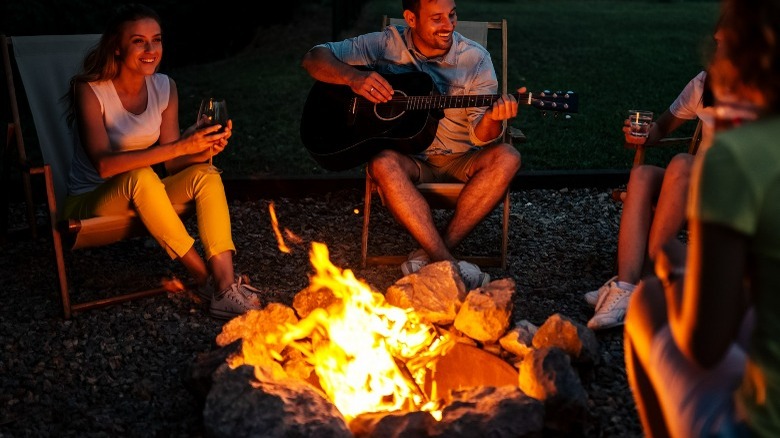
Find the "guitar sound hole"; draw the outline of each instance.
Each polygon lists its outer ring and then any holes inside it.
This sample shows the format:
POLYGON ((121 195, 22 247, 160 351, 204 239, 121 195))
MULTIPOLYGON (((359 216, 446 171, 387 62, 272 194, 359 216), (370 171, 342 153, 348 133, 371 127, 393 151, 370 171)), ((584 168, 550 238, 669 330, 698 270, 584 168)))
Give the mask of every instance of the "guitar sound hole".
POLYGON ((400 90, 394 90, 394 95, 392 99, 385 103, 374 104, 374 113, 380 120, 387 121, 392 121, 402 116, 405 112, 407 101, 407 94, 400 90))

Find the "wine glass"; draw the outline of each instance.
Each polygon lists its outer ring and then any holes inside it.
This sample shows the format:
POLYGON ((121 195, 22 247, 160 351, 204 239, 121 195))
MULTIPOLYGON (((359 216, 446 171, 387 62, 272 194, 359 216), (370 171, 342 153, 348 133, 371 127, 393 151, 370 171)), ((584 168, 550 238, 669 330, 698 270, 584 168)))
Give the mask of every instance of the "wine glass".
MULTIPOLYGON (((228 115, 225 99, 207 98, 201 101, 196 124, 196 128, 203 128, 214 125, 219 124, 223 127, 217 133, 223 132, 227 125, 228 119, 228 115)), ((209 158, 209 166, 207 171, 211 173, 222 173, 222 170, 213 165, 213 154, 209 158)))

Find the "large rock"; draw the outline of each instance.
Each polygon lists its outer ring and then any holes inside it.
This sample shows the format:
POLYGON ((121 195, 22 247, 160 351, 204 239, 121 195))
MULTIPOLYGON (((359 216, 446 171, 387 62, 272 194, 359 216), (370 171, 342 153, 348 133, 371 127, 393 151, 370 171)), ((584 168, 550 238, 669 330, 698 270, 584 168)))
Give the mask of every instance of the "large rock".
POLYGON ((457 266, 453 262, 442 261, 429 264, 425 266, 417 272, 401 278, 393 285, 388 288, 385 297, 389 304, 406 309, 410 308, 415 310, 420 316, 423 321, 436 324, 447 325, 452 323, 466 295, 465 286, 460 276, 457 266))
POLYGON ((519 388, 528 395, 544 402, 545 410, 545 422, 548 429, 569 433, 577 429, 587 419, 587 394, 576 372, 571 366, 570 357, 561 349, 553 347, 534 350, 525 356, 519 367, 519 388))
POLYGON ((499 343, 504 350, 521 359, 533 349, 533 338, 538 328, 527 320, 522 320, 499 339, 499 343))
POLYGON ((597 364, 599 359, 599 345, 595 335, 592 330, 583 325, 578 323, 563 315, 557 313, 550 316, 537 331, 533 339, 533 346, 537 349, 556 347, 561 349, 569 355, 575 365, 583 365, 588 367, 597 364))
POLYGON ((438 436, 451 438, 464 437, 475 437, 510 438, 540 436, 544 426, 544 407, 541 402, 525 394, 518 388, 514 386, 502 386, 498 387, 482 386, 453 392, 454 401, 444 408, 441 421, 437 425, 438 436))
POLYGON ((335 406, 331 403, 318 391, 309 385, 297 379, 287 379, 276 381, 259 381, 254 378, 254 371, 251 367, 243 366, 233 369, 224 364, 215 374, 213 387, 207 397, 203 413, 204 428, 207 436, 218 437, 240 437, 259 436, 272 438, 297 436, 302 437, 353 437, 343 417, 335 406))
POLYGON ((508 328, 513 307, 512 298, 515 291, 515 282, 511 277, 494 281, 485 286, 469 292, 454 321, 454 326, 463 333, 474 339, 484 343, 495 343, 504 335, 508 328))

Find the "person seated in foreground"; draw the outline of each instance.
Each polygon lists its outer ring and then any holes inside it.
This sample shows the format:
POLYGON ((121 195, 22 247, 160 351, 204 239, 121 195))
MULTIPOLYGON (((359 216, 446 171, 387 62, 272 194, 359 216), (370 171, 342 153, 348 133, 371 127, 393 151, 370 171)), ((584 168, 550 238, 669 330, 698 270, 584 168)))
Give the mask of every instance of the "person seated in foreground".
POLYGON ((228 121, 223 133, 217 132, 222 126, 216 125, 196 130, 194 125, 181 134, 179 129, 177 88, 172 78, 157 72, 163 53, 161 20, 154 10, 139 4, 121 5, 110 21, 97 46, 86 55, 82 71, 71 79, 68 121, 77 125, 80 144, 76 146, 70 175, 68 195, 63 209, 65 218, 85 218, 136 212, 150 233, 172 258, 180 261, 196 281, 199 296, 210 302, 210 314, 217 318, 226 319, 260 307, 256 289, 234 274, 233 259, 234 247, 227 201, 220 174, 208 172, 208 158, 224 150, 232 133, 232 121, 228 121), (199 232, 205 252, 207 264, 199 255, 189 234, 172 205, 195 202, 199 232), (151 166, 163 164, 169 176, 161 179, 151 166))
MULTIPOLYGON (((392 149, 384 149, 368 162, 367 171, 382 192, 384 201, 391 213, 422 247, 411 253, 401 267, 404 276, 413 273, 432 261, 457 260, 451 252, 492 210, 501 200, 520 167, 520 154, 512 145, 501 142, 504 133, 503 121, 516 117, 518 105, 513 95, 504 95, 488 107, 445 109, 433 142, 421 155, 406 155, 392 149), (423 182, 464 182, 465 186, 459 198, 452 218, 442 233, 436 227, 430 207, 415 186, 423 182)), ((495 94, 499 86, 489 53, 481 46, 456 32, 457 20, 455 0, 402 0, 405 26, 389 26, 382 32, 369 33, 339 42, 331 42, 315 46, 304 55, 302 65, 313 78, 323 82, 348 85, 353 92, 375 103, 385 102, 392 98, 394 90, 382 74, 421 71, 431 74, 440 94, 495 94), (366 71, 355 67, 370 67, 366 71)), ((473 263, 456 261, 466 286, 471 289, 487 284, 491 278, 473 263)))
MULTIPOLYGON (((586 302, 595 308, 594 316, 588 321, 588 327, 595 330, 606 329, 622 325, 630 297, 647 267, 657 256, 662 246, 666 244, 681 246, 685 244, 676 238, 684 225, 693 155, 687 152, 675 155, 665 169, 658 166, 643 164, 631 169, 620 221, 617 249, 617 275, 609 279, 599 288, 584 295, 586 302)), ((632 136, 629 132, 629 121, 625 120, 623 129, 626 143, 652 146, 690 120, 700 119, 702 123, 702 139, 698 151, 704 151, 711 145, 714 128, 714 119, 709 81, 705 70, 691 79, 669 108, 652 124, 646 138, 632 136)), ((722 35, 717 27, 713 37, 717 48, 722 35)))
POLYGON ((656 262, 656 277, 644 278, 631 298, 625 328, 626 369, 646 436, 694 437, 699 436, 780 436, 780 274, 780 143, 780 44, 780 0, 725 0, 722 6, 728 17, 723 21, 723 50, 716 56, 710 69, 717 110, 733 101, 749 102, 759 108, 759 117, 753 122, 731 128, 735 120, 718 118, 718 128, 712 148, 697 155, 694 166, 689 214, 690 242, 686 252, 667 246, 656 262))

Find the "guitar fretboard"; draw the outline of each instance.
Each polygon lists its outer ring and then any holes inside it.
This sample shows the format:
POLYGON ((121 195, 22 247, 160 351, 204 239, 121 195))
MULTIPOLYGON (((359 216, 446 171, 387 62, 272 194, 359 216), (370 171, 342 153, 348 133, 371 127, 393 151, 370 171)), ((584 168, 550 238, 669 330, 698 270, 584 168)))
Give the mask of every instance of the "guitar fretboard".
MULTIPOLYGON (((405 109, 410 110, 438 109, 453 108, 481 107, 490 105, 502 96, 495 93, 491 95, 443 95, 421 96, 406 96, 394 97, 391 101, 404 105, 405 109)), ((511 93, 521 104, 531 104, 531 93, 511 93)))

